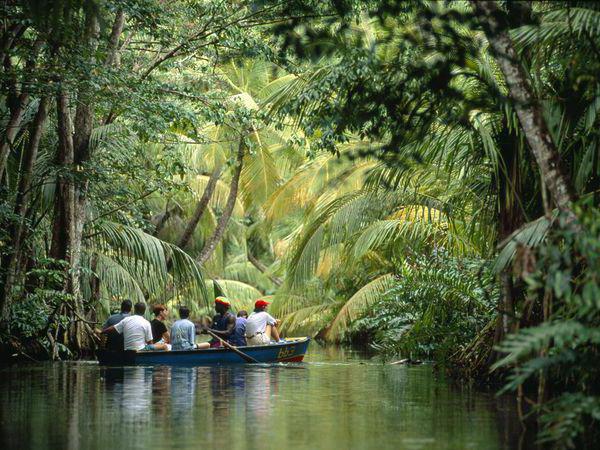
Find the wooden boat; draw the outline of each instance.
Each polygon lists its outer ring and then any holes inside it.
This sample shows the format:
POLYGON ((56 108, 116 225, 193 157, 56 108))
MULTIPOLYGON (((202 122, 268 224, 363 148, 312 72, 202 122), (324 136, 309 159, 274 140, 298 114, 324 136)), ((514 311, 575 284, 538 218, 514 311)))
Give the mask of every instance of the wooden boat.
MULTIPOLYGON (((118 352, 106 350, 97 350, 96 355, 101 365, 185 365, 189 366, 202 365, 218 365, 247 363, 240 355, 225 347, 208 349, 175 351, 130 351, 118 352)), ((261 363, 288 362, 302 362, 310 341, 309 337, 287 339, 281 342, 262 346, 248 346, 238 347, 238 349, 261 363)))

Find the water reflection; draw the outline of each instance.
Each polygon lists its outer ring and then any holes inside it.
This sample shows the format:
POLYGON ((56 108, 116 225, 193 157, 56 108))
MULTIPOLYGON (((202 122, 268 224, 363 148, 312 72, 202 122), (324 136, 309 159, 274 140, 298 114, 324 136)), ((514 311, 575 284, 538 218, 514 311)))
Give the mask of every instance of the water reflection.
MULTIPOLYGON (((409 368, 358 363, 356 354, 322 353, 314 351, 309 362, 303 366, 215 367, 146 367, 102 368, 89 364, 48 365, 0 371, 0 448, 136 448, 140 449, 218 447, 238 449, 280 448, 291 449, 371 448, 442 449, 500 449, 519 448, 520 429, 512 402, 463 386, 452 386, 435 375, 429 367, 409 368)), ((529 441, 523 441, 521 448, 528 448, 529 441)))

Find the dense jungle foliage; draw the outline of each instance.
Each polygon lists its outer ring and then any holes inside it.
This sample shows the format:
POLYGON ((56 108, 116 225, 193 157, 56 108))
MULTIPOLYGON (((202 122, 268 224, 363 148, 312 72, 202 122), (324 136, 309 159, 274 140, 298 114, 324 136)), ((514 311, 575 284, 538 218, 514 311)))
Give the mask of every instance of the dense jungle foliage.
POLYGON ((3 357, 66 358, 88 354, 98 343, 94 328, 125 298, 149 303, 188 304, 197 318, 210 312, 214 282, 233 302, 234 309, 249 309, 256 298, 269 298, 288 335, 309 334, 330 342, 366 341, 387 357, 434 359, 475 378, 504 377, 506 390, 515 390, 524 410, 532 408, 542 424, 540 438, 557 447, 576 447, 599 439, 600 253, 599 215, 600 5, 591 1, 296 1, 24 0, 0 2, 0 179, 0 336, 3 357))

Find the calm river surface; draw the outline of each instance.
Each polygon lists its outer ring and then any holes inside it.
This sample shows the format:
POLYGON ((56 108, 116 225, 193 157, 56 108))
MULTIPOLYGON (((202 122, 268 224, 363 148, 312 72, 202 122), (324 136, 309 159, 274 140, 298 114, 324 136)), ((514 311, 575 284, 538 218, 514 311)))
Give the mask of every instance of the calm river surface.
MULTIPOLYGON (((453 385, 433 373, 431 366, 406 367, 370 363, 348 349, 323 349, 311 344, 306 363, 297 365, 175 368, 165 367, 133 367, 107 369, 90 362, 45 364, 0 370, 0 449, 7 449, 192 449, 444 449, 518 449, 520 429, 512 402, 468 387, 453 385)), ((521 448, 529 447, 522 441, 521 448)))

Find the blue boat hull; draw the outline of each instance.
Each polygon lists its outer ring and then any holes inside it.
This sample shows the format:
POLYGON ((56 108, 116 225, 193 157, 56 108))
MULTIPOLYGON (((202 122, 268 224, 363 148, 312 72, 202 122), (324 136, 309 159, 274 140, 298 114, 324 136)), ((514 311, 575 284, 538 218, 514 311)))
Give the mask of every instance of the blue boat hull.
MULTIPOLYGON (((176 351, 144 351, 136 352, 132 351, 118 352, 103 350, 98 350, 96 354, 100 364, 105 365, 185 365, 189 366, 208 365, 243 364, 248 363, 239 355, 228 348, 211 348, 211 349, 176 351)), ((302 362, 311 338, 300 338, 263 346, 253 346, 237 347, 241 351, 262 363, 285 362, 302 362)))

